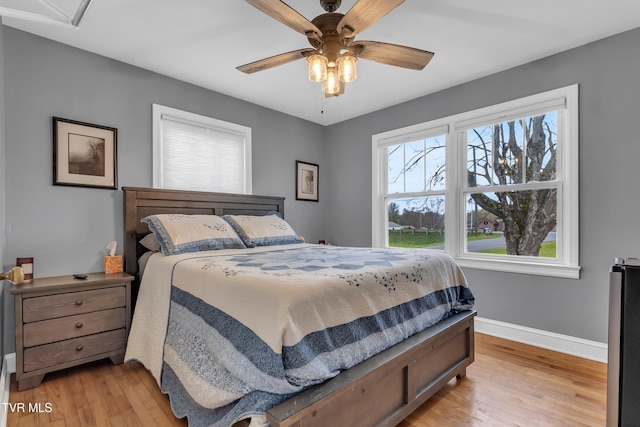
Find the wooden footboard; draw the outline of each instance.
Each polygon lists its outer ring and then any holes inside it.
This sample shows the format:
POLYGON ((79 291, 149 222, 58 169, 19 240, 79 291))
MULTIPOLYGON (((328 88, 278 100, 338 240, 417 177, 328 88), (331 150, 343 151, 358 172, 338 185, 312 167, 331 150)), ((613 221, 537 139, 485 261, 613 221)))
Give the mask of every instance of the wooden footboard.
POLYGON ((475 310, 455 315, 361 363, 275 407, 267 412, 267 419, 271 427, 382 426, 396 426, 418 407, 454 377, 460 378, 466 375, 466 367, 474 361, 474 322, 475 310))

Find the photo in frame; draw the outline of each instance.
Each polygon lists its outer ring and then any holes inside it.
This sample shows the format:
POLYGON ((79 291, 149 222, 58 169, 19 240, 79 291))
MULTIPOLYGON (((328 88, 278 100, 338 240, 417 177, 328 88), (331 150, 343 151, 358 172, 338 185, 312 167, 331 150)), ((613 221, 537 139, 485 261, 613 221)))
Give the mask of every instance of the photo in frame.
POLYGON ((300 161, 296 161, 296 200, 318 201, 318 179, 319 165, 300 161))
POLYGON ((24 280, 29 280, 33 279, 34 267, 34 257, 20 257, 16 259, 16 266, 21 267, 24 273, 24 280))
POLYGON ((117 189, 117 129, 109 127, 60 118, 53 116, 53 147, 54 157, 53 161, 54 185, 77 186, 111 189, 117 189))

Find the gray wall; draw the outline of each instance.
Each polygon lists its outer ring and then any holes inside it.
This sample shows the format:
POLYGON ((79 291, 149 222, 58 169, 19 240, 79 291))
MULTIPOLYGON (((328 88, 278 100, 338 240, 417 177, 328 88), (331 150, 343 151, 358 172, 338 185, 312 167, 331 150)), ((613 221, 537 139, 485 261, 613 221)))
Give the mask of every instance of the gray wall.
POLYGON ((608 269, 615 256, 640 256, 640 228, 637 224, 640 211, 639 187, 640 177, 640 134, 638 130, 638 113, 640 109, 640 28, 632 31, 386 109, 331 126, 327 129, 323 162, 332 168, 325 186, 327 238, 335 244, 365 246, 371 245, 371 136, 377 133, 439 118, 577 83, 580 87, 580 247, 581 279, 574 280, 468 269, 465 272, 477 297, 477 310, 482 317, 602 342, 607 342, 608 288, 608 269))
MULTIPOLYGON (((6 244, 2 260, 4 265, 14 265, 16 257, 34 256, 35 277, 97 271, 101 271, 105 245, 113 239, 119 242, 118 253, 122 253, 123 229, 122 192, 114 190, 53 186, 51 117, 55 116, 118 128, 118 186, 152 186, 152 143, 151 104, 156 103, 252 127, 253 193, 286 197, 285 214, 291 225, 311 242, 323 238, 322 195, 318 203, 295 200, 295 160, 318 163, 324 172, 322 159, 324 127, 144 70, 16 30, 4 27, 6 129, 6 168, 7 198, 21 201, 6 205, 6 244)), ((5 353, 14 352, 13 307, 10 303, 4 330, 7 335, 5 353)), ((321 172, 319 187, 322 192, 323 185, 321 172)), ((7 290, 4 297, 13 301, 7 290)))
MULTIPOLYGON (((606 343, 608 268, 614 256, 640 255, 637 215, 640 211, 640 199, 636 197, 640 152, 635 123, 640 106, 640 29, 579 48, 326 128, 248 103, 9 28, 4 28, 4 52, 0 51, 0 81, 4 72, 6 129, 0 137, 0 152, 6 151, 6 169, 0 169, 0 195, 6 190, 6 198, 21 201, 7 205, 0 196, 0 220, 6 211, 5 244, 0 236, 0 257, 6 269, 14 264, 17 256, 34 256, 36 276, 100 270, 104 244, 115 239, 122 243, 122 197, 119 191, 52 186, 51 115, 116 127, 119 131, 118 152, 119 186, 149 186, 151 182, 151 103, 158 103, 249 126, 253 129, 253 193, 285 196, 287 219, 311 241, 323 238, 340 245, 367 246, 371 244, 371 135, 571 84, 580 83, 580 137, 581 280, 573 280, 465 269, 475 293, 480 316, 606 343), (297 159, 320 164, 320 203, 295 201, 294 164, 297 159)), ((12 299, 5 284, 4 354, 14 351, 12 299)))
MULTIPOLYGON (((0 269, 5 272, 3 258, 5 247, 5 232, 6 228, 5 221, 5 214, 6 204, 5 200, 6 190, 6 175, 4 171, 6 170, 5 139, 5 119, 4 86, 4 27, 0 24, 0 228, 3 230, 0 234, 0 269)), ((4 341, 7 334, 4 333, 5 317, 6 310, 5 307, 5 294, 4 290, 7 282, 0 282, 0 358, 5 354, 4 350, 7 346, 4 341)), ((0 359, 0 366, 2 362, 0 359)))

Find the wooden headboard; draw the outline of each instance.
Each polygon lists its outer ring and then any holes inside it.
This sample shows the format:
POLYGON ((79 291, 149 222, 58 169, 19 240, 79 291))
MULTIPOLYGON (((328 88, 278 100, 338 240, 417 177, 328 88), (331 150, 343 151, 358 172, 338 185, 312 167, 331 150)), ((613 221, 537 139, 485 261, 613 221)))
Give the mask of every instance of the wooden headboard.
POLYGON ((123 187, 124 197, 124 253, 125 271, 138 279, 138 260, 144 250, 139 243, 140 239, 150 232, 147 225, 139 220, 149 215, 164 213, 199 214, 222 215, 226 214, 239 215, 264 215, 271 211, 277 211, 284 219, 284 197, 275 197, 239 194, 234 194, 147 188, 123 187))

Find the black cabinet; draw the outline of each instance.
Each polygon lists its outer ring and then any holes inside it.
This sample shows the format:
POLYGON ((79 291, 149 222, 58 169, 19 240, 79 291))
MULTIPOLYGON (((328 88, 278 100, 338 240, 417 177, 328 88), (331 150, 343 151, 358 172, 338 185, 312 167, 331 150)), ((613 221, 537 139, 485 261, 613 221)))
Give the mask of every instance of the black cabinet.
POLYGON ((616 427, 639 426, 640 420, 640 259, 616 259, 616 263, 610 268, 610 295, 609 318, 608 356, 607 409, 607 427, 616 427))

